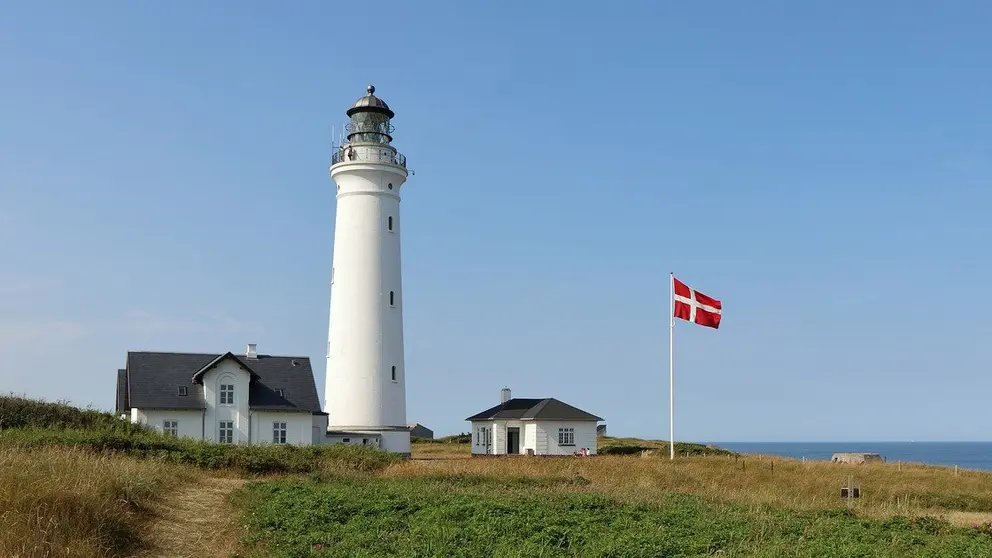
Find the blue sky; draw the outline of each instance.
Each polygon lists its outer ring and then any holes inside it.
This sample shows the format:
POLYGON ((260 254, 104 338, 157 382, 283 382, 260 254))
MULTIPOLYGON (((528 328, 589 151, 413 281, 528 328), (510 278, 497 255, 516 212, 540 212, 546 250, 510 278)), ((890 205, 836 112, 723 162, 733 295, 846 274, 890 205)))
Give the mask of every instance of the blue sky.
POLYGON ((535 3, 378 2, 364 5, 299 0, 288 7, 265 2, 16 2, 0 6, 0 385, 2 390, 112 409, 114 374, 128 350, 237 351, 256 341, 262 353, 310 356, 322 390, 335 201, 328 173, 331 130, 370 82, 397 113, 395 142, 416 172, 404 188, 404 284, 409 417, 444 434, 468 429, 462 419, 495 403, 504 384, 518 396, 555 397, 605 417, 611 434, 668 437, 668 272, 724 302, 725 317, 718 332, 681 323, 676 331, 677 437, 696 441, 785 440, 989 440, 986 412, 991 386, 992 187, 992 5, 985 2, 627 2, 622 10, 591 2, 535 3))

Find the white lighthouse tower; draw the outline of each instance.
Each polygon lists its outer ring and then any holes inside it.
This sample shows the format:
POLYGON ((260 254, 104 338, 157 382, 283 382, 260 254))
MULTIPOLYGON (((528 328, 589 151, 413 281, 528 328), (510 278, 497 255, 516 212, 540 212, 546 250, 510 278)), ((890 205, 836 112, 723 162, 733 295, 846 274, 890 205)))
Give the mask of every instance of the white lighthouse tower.
POLYGON ((384 101, 374 95, 375 88, 370 84, 365 95, 345 112, 350 118, 347 141, 333 153, 330 174, 337 187, 337 203, 331 278, 331 296, 325 392, 325 410, 328 414, 328 429, 379 435, 381 449, 402 454, 410 454, 410 436, 406 421, 404 349, 402 307, 400 190, 408 175, 405 157, 391 145, 394 113, 384 101))

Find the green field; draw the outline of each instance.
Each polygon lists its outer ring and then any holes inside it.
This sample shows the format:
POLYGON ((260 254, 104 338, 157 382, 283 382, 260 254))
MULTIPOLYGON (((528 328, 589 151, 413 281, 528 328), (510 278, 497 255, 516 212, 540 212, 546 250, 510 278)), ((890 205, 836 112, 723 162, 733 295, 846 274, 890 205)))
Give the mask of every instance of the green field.
POLYGON ((105 414, 19 398, 0 399, 0 556, 241 556, 245 557, 350 556, 617 556, 992 557, 992 473, 915 465, 875 464, 857 466, 740 455, 697 444, 677 444, 678 459, 670 462, 665 442, 603 437, 600 446, 606 455, 584 458, 471 458, 463 436, 414 444, 414 459, 405 460, 362 447, 311 448, 223 446, 168 438, 105 414), (851 511, 838 496, 838 488, 852 474, 865 492, 851 511))
POLYGON ((242 503, 247 524, 246 547, 257 549, 248 556, 297 557, 319 555, 347 557, 368 556, 524 557, 545 556, 636 557, 675 556, 844 556, 907 556, 992 557, 992 537, 973 529, 955 528, 944 521, 931 518, 862 519, 844 510, 791 510, 713 502, 686 494, 669 493, 653 504, 624 504, 604 495, 580 491, 545 491, 557 484, 570 488, 571 479, 511 479, 505 482, 470 477, 389 479, 342 478, 315 480, 289 479, 252 485, 242 503))

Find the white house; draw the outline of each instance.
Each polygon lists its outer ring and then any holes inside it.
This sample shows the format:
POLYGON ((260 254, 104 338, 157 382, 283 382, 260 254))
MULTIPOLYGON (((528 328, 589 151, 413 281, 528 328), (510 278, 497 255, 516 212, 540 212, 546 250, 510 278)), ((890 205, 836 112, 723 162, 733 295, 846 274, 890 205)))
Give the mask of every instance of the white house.
POLYGON ((504 388, 501 393, 501 403, 466 419, 472 423, 472 455, 505 455, 509 454, 544 455, 573 455, 584 451, 590 455, 597 454, 597 423, 603 419, 553 398, 535 399, 511 398, 509 389, 504 388))
POLYGON ((117 414, 135 423, 146 424, 169 435, 231 444, 292 444, 301 445, 343 443, 379 446, 376 434, 327 431, 327 414, 321 411, 312 369, 308 357, 258 355, 255 344, 249 344, 245 355, 161 352, 128 352, 125 368, 117 371, 117 414))

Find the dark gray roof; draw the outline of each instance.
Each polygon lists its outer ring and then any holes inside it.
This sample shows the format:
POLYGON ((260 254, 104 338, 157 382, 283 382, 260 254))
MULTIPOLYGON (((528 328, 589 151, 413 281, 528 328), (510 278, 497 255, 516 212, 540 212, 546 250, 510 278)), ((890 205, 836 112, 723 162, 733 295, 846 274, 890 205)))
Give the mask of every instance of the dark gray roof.
POLYGON ((535 399, 513 398, 506 402, 464 419, 468 421, 498 420, 587 420, 602 421, 603 419, 553 398, 535 399))
POLYGON ((349 117, 358 112, 379 112, 387 114, 390 119, 396 115, 394 113, 383 100, 374 95, 375 89, 374 85, 369 85, 367 89, 367 95, 358 99, 346 113, 349 117))
POLYGON ((119 370, 117 407, 119 411, 133 407, 158 409, 197 410, 205 408, 202 383, 197 380, 196 374, 226 358, 233 358, 253 374, 249 389, 249 407, 258 410, 295 411, 317 413, 321 412, 314 377, 309 358, 261 355, 256 359, 248 359, 245 355, 158 352, 129 352, 123 378, 119 370), (186 386, 188 396, 179 395, 179 386, 186 386), (283 397, 276 392, 283 389, 283 397))

